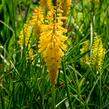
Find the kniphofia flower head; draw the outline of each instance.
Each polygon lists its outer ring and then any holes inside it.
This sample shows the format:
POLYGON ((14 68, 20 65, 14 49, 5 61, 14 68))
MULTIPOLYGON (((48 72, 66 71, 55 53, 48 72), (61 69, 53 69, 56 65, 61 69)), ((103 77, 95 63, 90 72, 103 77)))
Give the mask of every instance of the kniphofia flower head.
POLYGON ((50 10, 52 6, 52 0, 40 0, 40 5, 43 10, 47 10, 45 9, 50 10))
POLYGON ((30 23, 31 22, 26 22, 28 23, 24 24, 24 26, 21 32, 20 31, 19 40, 18 42, 22 48, 23 47, 24 43, 26 47, 28 45, 29 47, 30 41, 30 36, 32 31, 32 27, 30 23))
POLYGON ((43 12, 41 8, 39 6, 37 9, 36 7, 33 11, 33 15, 31 21, 31 25, 32 23, 34 34, 35 32, 38 36, 42 31, 42 26, 44 18, 43 12))
POLYGON ((92 57, 91 64, 95 66, 96 68, 96 70, 101 70, 102 69, 103 61, 104 63, 105 53, 106 51, 104 47, 103 49, 103 45, 102 40, 100 36, 96 36, 94 39, 94 42, 92 48, 92 57))
POLYGON ((44 59, 47 65, 48 70, 50 79, 53 85, 54 84, 55 84, 57 79, 59 67, 60 67, 61 60, 64 54, 64 51, 66 51, 67 46, 66 46, 64 42, 66 42, 64 41, 68 39, 67 38, 65 35, 62 34, 67 30, 62 27, 62 22, 59 22, 61 21, 57 19, 55 15, 55 11, 53 10, 51 10, 50 14, 51 16, 48 15, 51 20, 48 25, 43 26, 45 27, 45 28, 43 32, 41 34, 39 39, 39 43, 38 48, 39 46, 39 52, 41 52, 44 59))
POLYGON ((60 0, 61 7, 63 11, 63 15, 66 16, 68 15, 69 11, 71 6, 72 0, 60 0))

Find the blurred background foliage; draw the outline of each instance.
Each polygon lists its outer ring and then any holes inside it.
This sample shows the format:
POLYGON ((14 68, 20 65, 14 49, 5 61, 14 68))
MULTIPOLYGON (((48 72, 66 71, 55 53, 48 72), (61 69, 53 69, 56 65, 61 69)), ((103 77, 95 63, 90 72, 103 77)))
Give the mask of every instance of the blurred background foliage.
MULTIPOLYGON (((68 49, 63 59, 58 78, 58 81, 56 85, 56 109, 69 109, 69 105, 71 105, 73 109, 109 109, 109 0, 72 0, 72 4, 70 12, 68 17, 68 42, 67 40, 68 45, 68 49), (101 37, 103 45, 106 50, 104 61, 102 65, 102 70, 98 71, 93 68, 90 64, 84 64, 83 67, 80 63, 80 61, 85 54, 81 55, 80 50, 85 41, 89 40, 91 46, 91 37, 99 36, 101 37), (68 100, 68 93, 70 98, 68 100)), ((51 109, 52 100, 51 97, 51 85, 48 78, 48 75, 46 66, 37 50, 35 46, 37 38, 33 39, 33 48, 35 56, 34 60, 34 64, 32 64, 33 61, 28 58, 26 58, 28 54, 26 54, 26 48, 22 50, 17 43, 19 38, 19 34, 23 26, 26 22, 32 15, 33 9, 39 5, 39 0, 0 0, 0 109, 51 109)))

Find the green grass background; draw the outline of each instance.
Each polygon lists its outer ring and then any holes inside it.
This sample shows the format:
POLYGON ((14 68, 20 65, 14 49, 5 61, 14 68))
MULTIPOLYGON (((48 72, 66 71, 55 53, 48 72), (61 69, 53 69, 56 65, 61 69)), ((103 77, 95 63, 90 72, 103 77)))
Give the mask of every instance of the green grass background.
MULTIPOLYGON (((62 61, 62 62, 55 90, 56 90, 56 109, 109 109, 109 0, 101 0, 98 4, 97 0, 93 0, 93 2, 87 2, 87 0, 72 0, 72 6, 70 12, 68 21, 69 27, 70 32, 68 34, 69 42, 69 46, 67 51, 62 61), (80 49, 84 41, 91 39, 91 32, 93 33, 93 38, 95 37, 95 33, 99 35, 102 38, 103 44, 106 49, 106 53, 104 62, 102 66, 102 70, 98 73, 89 65, 84 68, 80 65, 80 58, 83 58, 80 54, 80 49), (93 31, 91 31, 91 24, 93 31)), ((34 48, 35 56, 34 60, 34 64, 32 64, 32 61, 26 58, 27 56, 26 52, 28 52, 26 48, 22 50, 19 46, 17 42, 19 38, 19 34, 22 28, 26 21, 31 17, 33 8, 40 4, 35 0, 0 0, 0 109, 51 109, 52 99, 52 95, 51 84, 48 75, 47 68, 40 54, 38 53, 36 48, 34 48)))

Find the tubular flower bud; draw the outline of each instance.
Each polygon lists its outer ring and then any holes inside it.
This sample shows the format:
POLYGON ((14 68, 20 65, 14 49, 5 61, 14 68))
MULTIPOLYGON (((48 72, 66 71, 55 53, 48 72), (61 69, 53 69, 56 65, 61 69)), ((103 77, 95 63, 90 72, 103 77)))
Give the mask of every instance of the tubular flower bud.
POLYGON ((92 65, 94 65, 95 66, 97 70, 101 70, 102 69, 102 65, 104 61, 105 53, 106 49, 105 51, 105 47, 104 49, 103 46, 101 38, 99 36, 94 38, 94 43, 92 47, 92 62, 91 60, 92 65))
POLYGON ((55 84, 57 79, 59 67, 60 67, 61 60, 64 55, 64 50, 65 52, 67 47, 64 43, 66 39, 67 41, 67 37, 64 35, 63 34, 64 31, 65 33, 66 29, 65 29, 60 25, 63 23, 59 22, 57 21, 59 20, 54 19, 54 16, 50 17, 53 18, 50 20, 54 22, 50 22, 48 25, 44 26, 46 27, 45 31, 42 32, 39 39, 39 43, 38 48, 39 46, 39 52, 41 52, 44 59, 47 65, 47 66, 49 73, 50 80, 52 84, 55 84), (54 21, 56 20, 57 22, 54 21))

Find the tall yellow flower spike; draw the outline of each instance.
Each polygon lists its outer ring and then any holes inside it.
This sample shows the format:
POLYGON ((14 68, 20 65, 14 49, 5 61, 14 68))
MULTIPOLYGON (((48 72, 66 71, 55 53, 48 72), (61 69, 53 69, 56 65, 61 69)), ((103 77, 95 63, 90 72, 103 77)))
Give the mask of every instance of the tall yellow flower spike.
POLYGON ((31 21, 31 25, 32 23, 34 34, 35 32, 38 36, 42 31, 43 22, 44 18, 43 13, 41 8, 39 7, 40 8, 35 8, 33 11, 33 15, 31 21))
POLYGON ((25 24, 24 25, 23 29, 20 33, 19 37, 19 41, 18 42, 23 49, 24 44, 26 45, 24 46, 28 48, 29 59, 33 60, 33 51, 31 47, 30 48, 31 42, 30 37, 32 32, 33 26, 32 26, 30 21, 25 24))
POLYGON ((43 8, 41 9, 47 10, 45 9, 50 10, 52 6, 52 0, 40 0, 40 6, 43 8))
MULTIPOLYGON (((62 15, 65 16, 67 18, 67 17, 69 13, 72 1, 73 0, 60 0, 58 1, 59 3, 59 7, 60 5, 62 12, 63 10, 62 15)), ((67 27, 66 26, 67 22, 66 24, 67 19, 66 19, 62 19, 63 23, 63 27, 67 27)))
POLYGON ((58 19, 57 20, 55 16, 55 12, 56 11, 52 10, 48 13, 52 16, 50 17, 49 15, 49 18, 51 18, 51 22, 47 25, 45 25, 45 29, 43 30, 46 30, 42 32, 39 39, 39 43, 38 48, 39 46, 39 52, 41 52, 43 57, 44 57, 45 62, 46 62, 49 73, 50 80, 52 84, 55 84, 57 79, 59 67, 60 67, 61 59, 63 57, 64 53, 64 50, 65 52, 67 47, 64 43, 65 40, 67 40, 67 38, 64 34, 63 36, 63 32, 67 32, 65 31, 67 30, 62 27, 62 23, 57 21, 59 20, 58 19))
POLYGON ((61 0, 61 6, 63 11, 63 15, 65 16, 69 15, 68 14, 71 6, 72 0, 61 0))
POLYGON ((101 38, 98 36, 94 38, 94 43, 92 47, 92 59, 91 63, 95 66, 97 70, 101 70, 102 69, 102 65, 104 61, 105 53, 106 49, 105 51, 105 47, 104 49, 103 46, 101 38))
POLYGON ((23 30, 20 32, 19 39, 18 43, 19 43, 21 47, 23 47, 24 43, 26 47, 28 45, 29 47, 30 41, 30 37, 32 30, 32 26, 31 28, 30 22, 26 22, 28 23, 24 24, 23 30))

